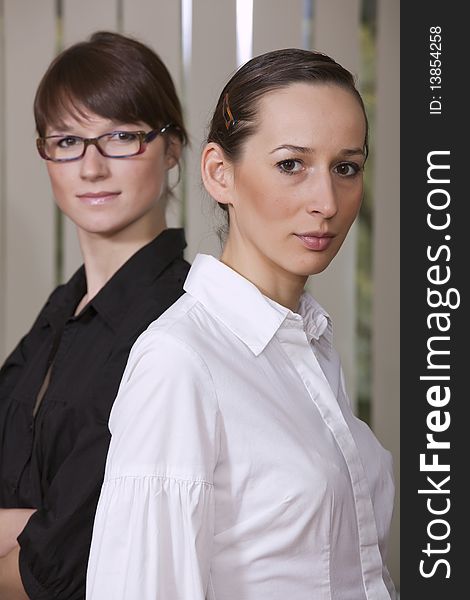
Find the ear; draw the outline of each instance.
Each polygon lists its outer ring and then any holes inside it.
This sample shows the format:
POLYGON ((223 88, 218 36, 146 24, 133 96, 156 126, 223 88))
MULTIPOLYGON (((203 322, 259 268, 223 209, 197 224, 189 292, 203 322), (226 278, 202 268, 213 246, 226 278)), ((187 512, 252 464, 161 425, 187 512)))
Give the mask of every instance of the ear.
POLYGON ((205 187, 210 196, 220 204, 224 204, 228 205, 232 204, 232 196, 233 172, 231 163, 226 157, 221 147, 213 142, 209 142, 205 147, 202 153, 201 160, 201 175, 205 187))
POLYGON ((166 168, 169 170, 179 163, 182 151, 182 144, 180 139, 177 136, 169 135, 165 155, 166 168))

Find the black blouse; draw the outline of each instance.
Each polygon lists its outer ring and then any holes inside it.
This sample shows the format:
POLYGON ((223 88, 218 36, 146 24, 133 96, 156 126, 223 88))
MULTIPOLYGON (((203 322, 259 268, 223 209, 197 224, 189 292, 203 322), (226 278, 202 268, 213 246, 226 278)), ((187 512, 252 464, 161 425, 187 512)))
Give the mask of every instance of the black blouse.
POLYGON ((37 509, 18 539, 20 546, 20 572, 26 592, 32 600, 72 600, 85 598, 86 570, 94 515, 100 491, 109 441, 108 418, 132 344, 142 331, 180 297, 189 266, 183 258, 185 243, 183 229, 168 229, 132 256, 78 315, 72 316, 86 289, 85 271, 82 266, 68 283, 54 290, 30 331, 21 341, 0 370, 0 506, 6 508, 28 507, 37 509), (51 364, 50 381, 41 402, 37 404, 39 391, 51 364))

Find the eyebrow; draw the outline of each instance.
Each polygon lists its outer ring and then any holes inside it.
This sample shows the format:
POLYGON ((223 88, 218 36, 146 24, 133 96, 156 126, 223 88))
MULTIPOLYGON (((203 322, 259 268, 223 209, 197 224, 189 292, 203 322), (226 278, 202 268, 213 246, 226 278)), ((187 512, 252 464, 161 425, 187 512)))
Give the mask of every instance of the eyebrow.
MULTIPOLYGON (((307 154, 311 154, 315 152, 313 148, 300 146, 289 144, 283 144, 273 149, 270 153, 271 154, 279 150, 285 149, 296 153, 307 154)), ((364 148, 353 148, 351 149, 343 149, 338 153, 347 156, 356 155, 360 155, 365 156, 364 148)))

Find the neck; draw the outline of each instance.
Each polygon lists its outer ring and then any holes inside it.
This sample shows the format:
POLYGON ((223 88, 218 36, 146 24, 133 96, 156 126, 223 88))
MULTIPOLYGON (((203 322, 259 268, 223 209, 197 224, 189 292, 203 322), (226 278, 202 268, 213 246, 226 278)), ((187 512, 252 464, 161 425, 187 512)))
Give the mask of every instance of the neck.
POLYGON ((87 288, 86 301, 89 302, 111 278, 137 251, 150 242, 166 228, 166 223, 161 223, 161 226, 146 232, 142 232, 138 235, 131 235, 127 232, 109 237, 94 234, 78 229, 78 236, 86 274, 87 288))
POLYGON ((300 297, 303 292, 307 277, 289 272, 273 262, 267 257, 241 243, 234 243, 229 236, 220 260, 255 285, 266 296, 294 312, 298 312, 300 297))

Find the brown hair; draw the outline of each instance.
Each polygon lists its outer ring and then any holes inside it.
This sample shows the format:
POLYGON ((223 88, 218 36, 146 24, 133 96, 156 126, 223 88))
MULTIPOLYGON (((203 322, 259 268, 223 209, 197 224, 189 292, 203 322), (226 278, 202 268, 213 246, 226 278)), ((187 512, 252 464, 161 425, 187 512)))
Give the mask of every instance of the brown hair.
POLYGON ((144 122, 153 128, 159 128, 169 123, 175 126, 171 132, 185 144, 188 138, 183 119, 181 106, 170 74, 158 55, 146 45, 132 38, 114 32, 100 31, 95 33, 86 41, 78 43, 66 49, 55 58, 44 75, 37 90, 34 102, 34 114, 38 135, 44 137, 48 125, 60 125, 63 115, 71 112, 78 118, 84 118, 84 109, 108 119, 128 123, 144 122))
POLYGON ((266 94, 297 82, 336 84, 351 92, 357 99, 363 111, 366 124, 366 133, 364 143, 366 157, 368 150, 368 123, 363 100, 356 87, 353 75, 329 56, 318 52, 295 48, 290 48, 268 52, 253 58, 242 66, 232 77, 224 87, 217 103, 210 126, 207 141, 219 144, 228 158, 233 161, 238 160, 245 140, 256 131, 258 102, 266 94))

